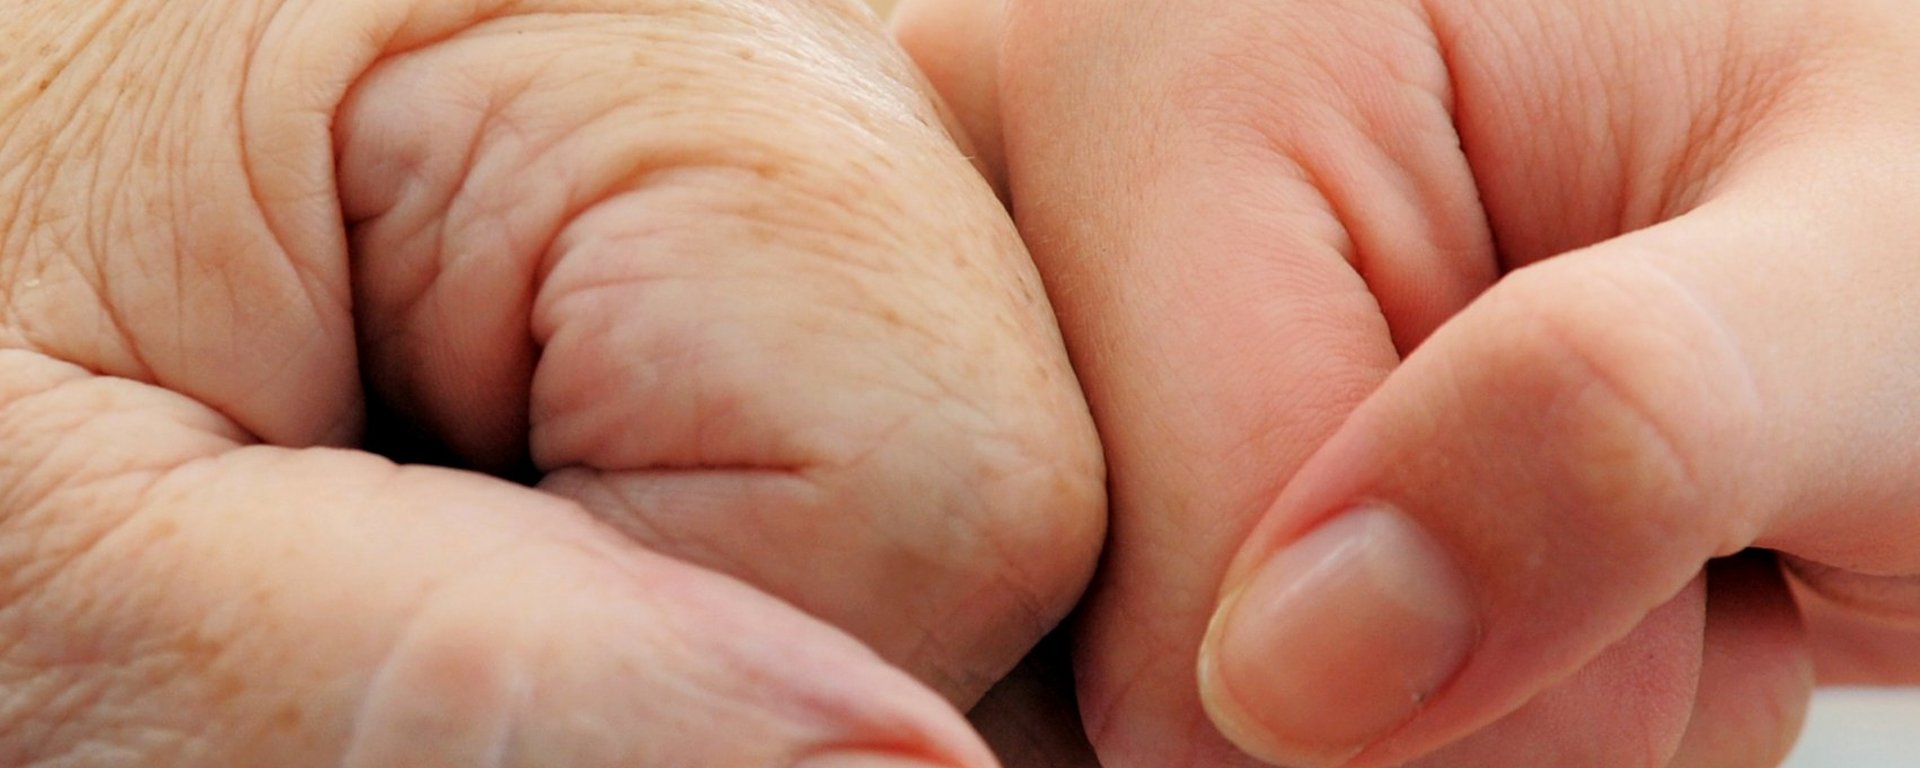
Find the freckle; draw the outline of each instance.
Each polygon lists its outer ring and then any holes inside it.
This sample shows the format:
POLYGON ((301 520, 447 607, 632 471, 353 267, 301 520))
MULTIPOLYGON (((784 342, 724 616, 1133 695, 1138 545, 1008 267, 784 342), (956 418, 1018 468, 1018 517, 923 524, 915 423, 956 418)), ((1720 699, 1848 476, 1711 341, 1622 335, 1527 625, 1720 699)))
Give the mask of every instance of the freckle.
POLYGON ((216 703, 222 703, 234 700, 244 693, 246 689, 244 682, 237 676, 229 674, 222 674, 217 676, 209 696, 216 703))
POLYGON ((181 641, 181 652, 186 656, 203 659, 211 658, 217 656, 220 651, 220 645, 213 640, 197 632, 188 636, 181 641))
POLYGON ((51 86, 51 79, 43 79, 38 82, 37 86, 38 90, 44 92, 51 86))

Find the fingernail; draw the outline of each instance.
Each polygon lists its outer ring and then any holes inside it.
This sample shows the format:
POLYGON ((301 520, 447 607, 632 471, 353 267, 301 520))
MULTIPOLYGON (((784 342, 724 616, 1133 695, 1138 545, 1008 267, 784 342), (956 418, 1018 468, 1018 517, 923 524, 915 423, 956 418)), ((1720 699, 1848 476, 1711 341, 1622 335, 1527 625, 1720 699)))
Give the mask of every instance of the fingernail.
POLYGON ((1272 557, 1220 603, 1202 649, 1199 675, 1203 701, 1216 726, 1240 748, 1270 763, 1305 767, 1342 764, 1412 717, 1427 698, 1459 669, 1475 642, 1477 624, 1464 580, 1438 543, 1408 517, 1388 507, 1371 505, 1353 509, 1327 522, 1272 557))
POLYGON ((951 767, 896 755, 876 752, 835 752, 810 756, 796 763, 793 768, 949 768, 951 767))

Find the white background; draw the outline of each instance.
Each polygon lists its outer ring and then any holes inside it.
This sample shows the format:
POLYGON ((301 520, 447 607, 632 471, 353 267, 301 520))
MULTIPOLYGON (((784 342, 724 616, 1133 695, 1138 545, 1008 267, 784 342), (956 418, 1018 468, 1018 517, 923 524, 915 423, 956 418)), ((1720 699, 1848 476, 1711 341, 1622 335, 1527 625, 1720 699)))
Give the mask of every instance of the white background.
POLYGON ((1819 695, 1809 716, 1808 726, 1793 757, 1787 764, 1791 768, 1920 768, 1920 689, 1896 690, 1829 690, 1819 695))

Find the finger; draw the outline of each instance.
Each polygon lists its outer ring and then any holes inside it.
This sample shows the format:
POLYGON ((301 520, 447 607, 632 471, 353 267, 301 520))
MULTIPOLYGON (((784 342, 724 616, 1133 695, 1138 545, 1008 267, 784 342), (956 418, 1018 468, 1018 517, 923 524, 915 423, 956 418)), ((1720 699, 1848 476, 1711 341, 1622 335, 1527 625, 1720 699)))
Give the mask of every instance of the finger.
MULTIPOLYGON (((1725 173, 1726 184, 1688 216, 1513 274, 1439 332, 1371 398, 1298 476, 1227 580, 1251 613, 1222 619, 1214 667, 1234 691, 1210 703, 1252 746, 1270 757, 1373 744, 1360 760, 1369 765, 1403 759, 1477 728, 1589 659, 1675 593, 1707 560, 1757 544, 1878 574, 1916 573, 1916 551, 1893 544, 1913 536, 1911 452, 1903 447, 1907 367, 1920 342, 1893 321, 1914 310, 1902 285, 1916 269, 1898 251, 1911 226, 1873 205, 1840 209, 1831 202, 1873 176, 1868 157, 1836 157, 1794 134, 1755 142, 1755 158, 1725 173), (1273 697, 1301 690, 1285 670, 1323 668, 1372 668, 1383 685, 1347 709, 1308 717, 1273 697), (1273 620, 1283 595, 1313 595, 1286 614, 1344 655, 1319 657, 1273 620), (1340 644, 1388 629, 1424 638, 1419 648, 1340 644), (1407 687, 1431 699, 1416 715, 1404 700, 1407 687), (1338 721, 1344 730, 1315 734, 1303 725, 1338 721), (1316 571, 1321 558, 1355 567, 1316 571), (1290 586, 1318 573, 1317 585, 1290 586)), ((1882 176, 1876 199, 1902 199, 1912 191, 1882 176)), ((1848 139, 1875 147, 1899 134, 1868 129, 1848 139)))
POLYGON ((1875 617, 1890 623, 1902 623, 1920 626, 1920 576, 1909 575, 1864 573, 1791 556, 1785 561, 1798 582, 1811 591, 1853 613, 1875 617))
POLYGON ((867 11, 827 3, 718 5, 704 10, 671 3, 610 16, 529 16, 495 19, 385 60, 359 81, 338 118, 343 200, 354 229, 356 284, 372 382, 470 456, 496 460, 529 450, 548 490, 573 498, 657 550, 740 577, 846 629, 964 705, 978 697, 1062 617, 1087 581, 1103 531, 1102 472, 1095 437, 1033 270, 997 202, 947 138, 904 61, 885 44, 867 11))
POLYGON ((1708 580, 1698 578, 1672 600, 1653 611, 1624 638, 1605 649, 1589 663, 1484 729, 1411 764, 1420 768, 1435 768, 1518 765, 1533 766, 1666 766, 1679 749, 1689 721, 1684 715, 1703 686, 1702 638, 1705 615, 1714 598, 1707 593, 1708 580))
MULTIPOLYGON (((361 428, 361 406, 344 251, 324 121, 313 120, 329 95, 324 88, 248 91, 273 57, 252 55, 267 21, 269 3, 152 6, 137 13, 119 13, 113 4, 51 3, 0 20, 13 48, 34 52, 0 61, 0 101, 9 105, 0 163, 0 196, 9 203, 0 219, 0 321, 0 348, 41 350, 100 372, 187 392, 267 441, 292 445, 350 443, 361 428)), ((373 58, 357 34, 336 39, 337 54, 373 58)))
POLYGON ((1004 142, 1000 120, 1000 53, 1005 21, 1005 0, 909 0, 897 6, 889 22, 890 32, 909 54, 947 106, 967 139, 976 163, 991 184, 1004 193, 1007 184, 1004 142))
POLYGON ((1779 765, 1786 759, 1804 722, 1814 682, 1805 629, 1775 558, 1767 553, 1748 553, 1713 563, 1707 573, 1709 596, 1699 693, 1679 751, 1671 763, 1676 768, 1695 768, 1779 765))
POLYGON ((1920 656, 1912 651, 1920 646, 1920 622, 1860 612, 1827 598, 1802 585, 1790 567, 1788 575, 1796 603, 1804 619, 1818 680, 1824 686, 1920 685, 1920 656))
POLYGON ((1582 766, 1597 765, 1750 766, 1777 765, 1784 759, 1803 718, 1812 682, 1802 628, 1771 554, 1750 553, 1714 562, 1682 595, 1651 613, 1638 627, 1567 679, 1557 683, 1493 725, 1414 763, 1422 768, 1495 765, 1582 766))
POLYGON ((845 765, 991 765, 991 760, 946 705, 844 636, 734 582, 639 550, 565 502, 495 480, 446 470, 399 468, 363 453, 250 447, 232 422, 183 397, 129 381, 99 377, 29 352, 0 352, 0 566, 9 575, 0 594, 0 759, 9 764, 451 766, 783 765, 842 751, 845 765))
MULTIPOLYGON (((1337 12, 1299 21, 1283 20, 1258 3, 1126 4, 1009 3, 1000 92, 1016 217, 1041 267, 1101 430, 1113 479, 1114 524, 1101 578, 1084 619, 1078 663, 1082 709, 1103 761, 1115 766, 1239 765, 1248 760, 1214 732, 1201 709, 1192 667, 1211 603, 1230 554, 1293 469, 1424 333, 1494 278, 1484 219, 1470 195, 1471 178, 1456 145, 1426 141, 1424 124, 1448 124, 1448 86, 1438 58, 1418 58, 1403 71, 1383 66, 1404 56, 1354 54, 1337 12), (1367 85, 1326 99, 1291 86, 1322 65, 1346 68, 1367 85), (1213 49, 1220 28, 1259 28, 1245 48, 1213 49), (1280 59, 1272 73, 1227 62, 1280 59)), ((932 71, 985 66, 975 48, 943 50, 929 21, 924 33, 902 28, 918 59, 932 71)), ((979 11, 967 3, 928 3, 909 12, 931 20, 979 11)), ((975 102, 951 84, 947 95, 957 106, 975 102)))

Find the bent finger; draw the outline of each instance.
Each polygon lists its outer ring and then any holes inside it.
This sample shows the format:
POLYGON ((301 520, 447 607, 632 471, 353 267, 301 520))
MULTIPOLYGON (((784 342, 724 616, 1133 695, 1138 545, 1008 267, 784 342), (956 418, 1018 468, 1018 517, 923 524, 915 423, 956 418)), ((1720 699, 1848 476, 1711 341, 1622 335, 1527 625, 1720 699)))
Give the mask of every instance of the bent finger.
POLYGON ((1710 559, 1759 545, 1844 563, 1861 573, 1913 573, 1920 564, 1908 542, 1920 524, 1906 509, 1915 478, 1903 403, 1914 395, 1905 369, 1920 343, 1897 319, 1910 315, 1912 265, 1897 245, 1910 227, 1877 205, 1839 209, 1827 202, 1855 189, 1867 167, 1837 162, 1809 145, 1786 146, 1729 174, 1727 187, 1680 219, 1517 272, 1451 322, 1409 360, 1304 469, 1236 565, 1214 651, 1223 684, 1236 687, 1214 707, 1267 756, 1324 760, 1331 750, 1372 743, 1360 760, 1371 765, 1407 758, 1479 727, 1591 658, 1667 600, 1710 559), (1323 723, 1271 698, 1296 688, 1287 676, 1329 660, 1277 625, 1278 603, 1297 595, 1346 611, 1314 626, 1322 638, 1361 638, 1386 629, 1426 638, 1419 646, 1337 657, 1375 670, 1382 685, 1323 723), (1418 714, 1403 700, 1409 691, 1432 699, 1418 714))
POLYGON ((1707 579, 1696 579, 1680 595, 1658 608, 1628 634, 1569 677, 1559 681, 1495 723, 1410 765, 1426 768, 1526 765, 1541 768, 1593 766, 1665 766, 1680 747, 1687 719, 1675 715, 1688 709, 1702 680, 1701 648, 1704 614, 1710 602, 1707 579))
POLYGON ((1699 690, 1685 736, 1671 765, 1675 768, 1703 768, 1778 765, 1787 758, 1804 722, 1815 682, 1805 629, 1776 559, 1769 553, 1751 552, 1711 563, 1707 572, 1709 595, 1699 690))
POLYGON ((1032 266, 997 201, 941 128, 933 107, 866 11, 849 3, 644 3, 617 15, 499 17, 383 61, 355 86, 337 120, 343 200, 353 224, 358 305, 372 385, 476 461, 531 458, 546 490, 568 496, 659 551, 742 578, 844 628, 964 705, 982 693, 1070 608, 1091 572, 1105 524, 1097 442, 1032 266))
POLYGON ((11 764, 69 761, 101 765, 666 765, 758 766, 791 764, 840 750, 886 755, 905 764, 991 766, 991 760, 945 704, 846 637, 736 583, 637 549, 566 502, 499 481, 447 470, 403 468, 361 453, 252 447, 228 420, 185 398, 137 383, 91 375, 32 353, 0 351, 0 489, 0 559, 8 576, 0 593, 0 758, 11 764))

